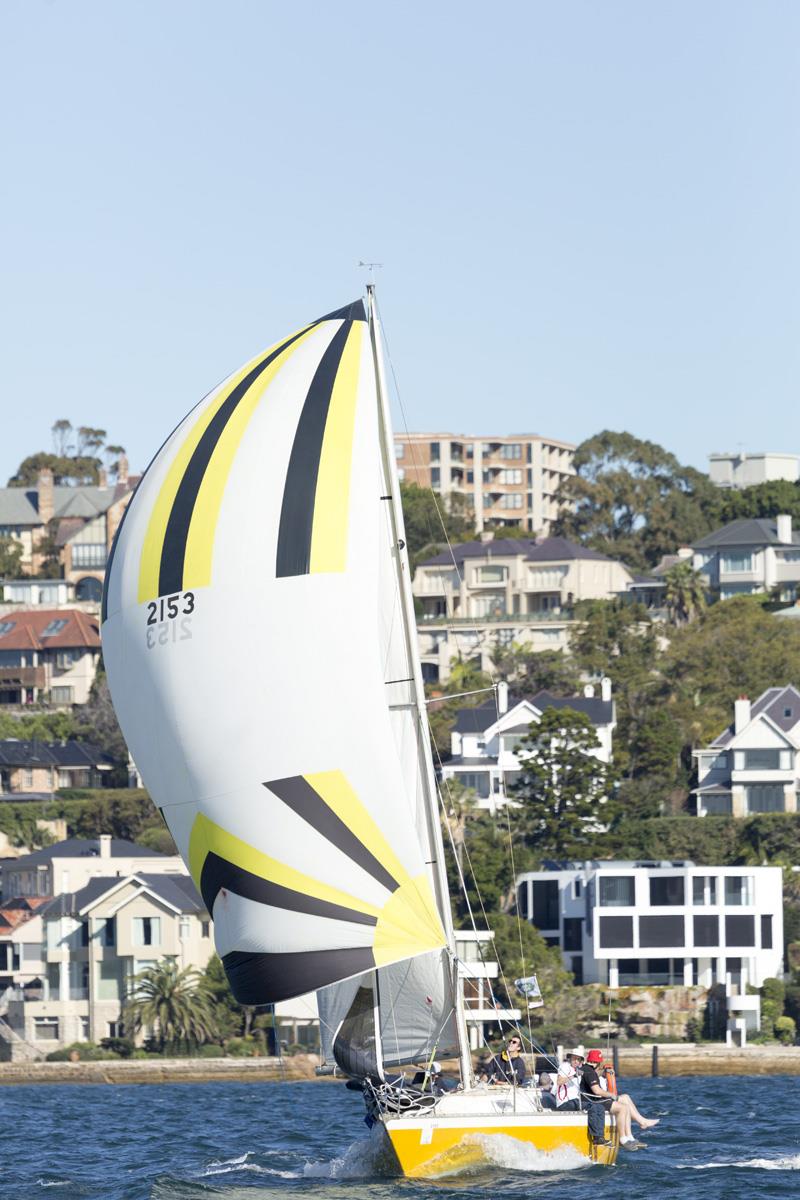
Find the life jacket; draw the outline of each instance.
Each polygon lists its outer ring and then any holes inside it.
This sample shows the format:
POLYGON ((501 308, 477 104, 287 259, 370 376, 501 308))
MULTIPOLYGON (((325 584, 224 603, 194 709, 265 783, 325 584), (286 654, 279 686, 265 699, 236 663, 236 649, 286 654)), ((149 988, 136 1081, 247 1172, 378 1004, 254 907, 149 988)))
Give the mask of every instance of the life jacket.
POLYGON ((604 1072, 605 1076, 605 1090, 612 1095, 616 1097, 618 1093, 616 1075, 612 1067, 606 1067, 604 1072))

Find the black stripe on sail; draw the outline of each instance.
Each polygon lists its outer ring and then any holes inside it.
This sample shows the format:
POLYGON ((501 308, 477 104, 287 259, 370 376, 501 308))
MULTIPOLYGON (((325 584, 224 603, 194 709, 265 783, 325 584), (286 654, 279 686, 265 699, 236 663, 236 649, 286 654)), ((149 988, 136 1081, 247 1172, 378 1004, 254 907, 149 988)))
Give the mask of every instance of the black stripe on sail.
POLYGON ((396 891, 400 884, 325 802, 303 776, 297 776, 265 783, 263 784, 319 833, 390 892, 396 891))
POLYGON ((216 445, 238 404, 252 385, 274 360, 306 331, 301 330, 285 341, 263 359, 237 384, 206 427, 193 453, 179 485, 168 520, 162 547, 159 577, 159 596, 181 591, 183 587, 183 573, 187 539, 196 499, 204 475, 216 445))
POLYGON ((375 917, 343 906, 306 895, 262 878, 243 869, 211 852, 206 857, 201 873, 200 890, 209 913, 213 915, 213 906, 219 892, 223 888, 245 898, 275 907, 331 919, 346 921, 354 924, 375 926, 378 922, 375 917))
POLYGON ((352 302, 352 303, 330 313, 319 319, 318 323, 329 320, 341 319, 351 321, 366 321, 366 314, 362 298, 352 302))
POLYGON ((223 956, 222 961, 235 998, 240 1004, 263 1005, 291 998, 366 971, 374 970, 376 964, 371 950, 367 948, 347 948, 343 949, 286 953, 253 953, 234 951, 223 956))
POLYGON ((352 322, 346 320, 333 337, 319 364, 306 397, 296 432, 288 466, 280 519, 276 564, 277 578, 309 574, 313 521, 317 481, 324 434, 333 387, 352 322))

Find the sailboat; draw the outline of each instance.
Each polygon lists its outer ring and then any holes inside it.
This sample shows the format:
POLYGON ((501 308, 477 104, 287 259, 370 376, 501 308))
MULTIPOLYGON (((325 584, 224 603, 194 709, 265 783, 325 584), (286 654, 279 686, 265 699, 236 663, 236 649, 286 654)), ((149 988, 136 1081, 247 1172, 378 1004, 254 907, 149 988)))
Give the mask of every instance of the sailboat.
POLYGON ((208 394, 172 432, 151 461, 125 513, 109 558, 102 607, 103 654, 113 701, 131 753, 213 917, 215 941, 233 991, 241 1004, 264 1005, 316 990, 319 998, 324 1067, 363 1084, 370 1118, 381 1127, 404 1175, 435 1175, 486 1156, 486 1138, 508 1137, 546 1151, 567 1146, 600 1162, 614 1162, 618 1145, 613 1119, 608 1118, 609 1146, 590 1147, 585 1113, 543 1112, 536 1089, 475 1084, 453 930, 385 375, 381 327, 372 284, 366 297, 303 326, 252 359, 208 394), (459 1060, 460 1088, 438 1099, 405 1086, 415 1067, 450 1054, 459 1060))

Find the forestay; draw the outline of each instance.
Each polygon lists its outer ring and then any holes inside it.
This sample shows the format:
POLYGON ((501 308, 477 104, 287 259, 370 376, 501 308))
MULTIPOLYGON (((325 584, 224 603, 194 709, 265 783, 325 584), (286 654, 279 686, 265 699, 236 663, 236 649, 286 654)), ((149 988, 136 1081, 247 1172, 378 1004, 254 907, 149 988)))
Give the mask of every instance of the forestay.
MULTIPOLYGON (((375 366, 362 303, 358 302, 296 332, 247 364, 206 397, 172 433, 148 468, 129 506, 110 557, 103 606, 103 650, 113 699, 129 748, 214 918, 215 939, 237 999, 254 1005, 272 1002, 443 948, 446 939, 431 884, 429 847, 420 818, 419 737, 406 684, 386 683, 412 674, 397 658, 396 613, 390 587, 393 553, 380 451, 375 366)), ((390 984, 392 1013, 399 1014, 405 985, 390 984)))

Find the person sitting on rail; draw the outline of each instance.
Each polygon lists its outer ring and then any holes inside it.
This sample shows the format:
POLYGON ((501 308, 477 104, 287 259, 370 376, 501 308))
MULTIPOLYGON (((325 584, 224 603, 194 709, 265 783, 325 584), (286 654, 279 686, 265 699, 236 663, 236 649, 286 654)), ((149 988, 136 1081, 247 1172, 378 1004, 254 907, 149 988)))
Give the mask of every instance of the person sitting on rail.
POLYGON ((552 1110, 557 1107, 553 1086, 554 1081, 551 1075, 547 1072, 541 1072, 538 1077, 539 1097, 543 1109, 552 1110))
POLYGON ((597 1101, 616 1117, 620 1136, 620 1145, 629 1150, 638 1150, 645 1146, 632 1135, 632 1121, 637 1122, 643 1130, 658 1125, 658 1119, 647 1119, 640 1114, 631 1097, 626 1094, 614 1096, 601 1085, 597 1068, 602 1066, 603 1060, 602 1050, 596 1049, 588 1052, 582 1072, 581 1085, 581 1097, 590 1104, 597 1101))
POLYGON ((514 1084, 518 1086, 524 1086, 526 1079, 526 1068, 522 1053, 522 1041, 518 1035, 513 1035, 508 1041, 505 1048, 488 1063, 484 1074, 490 1084, 514 1084))

